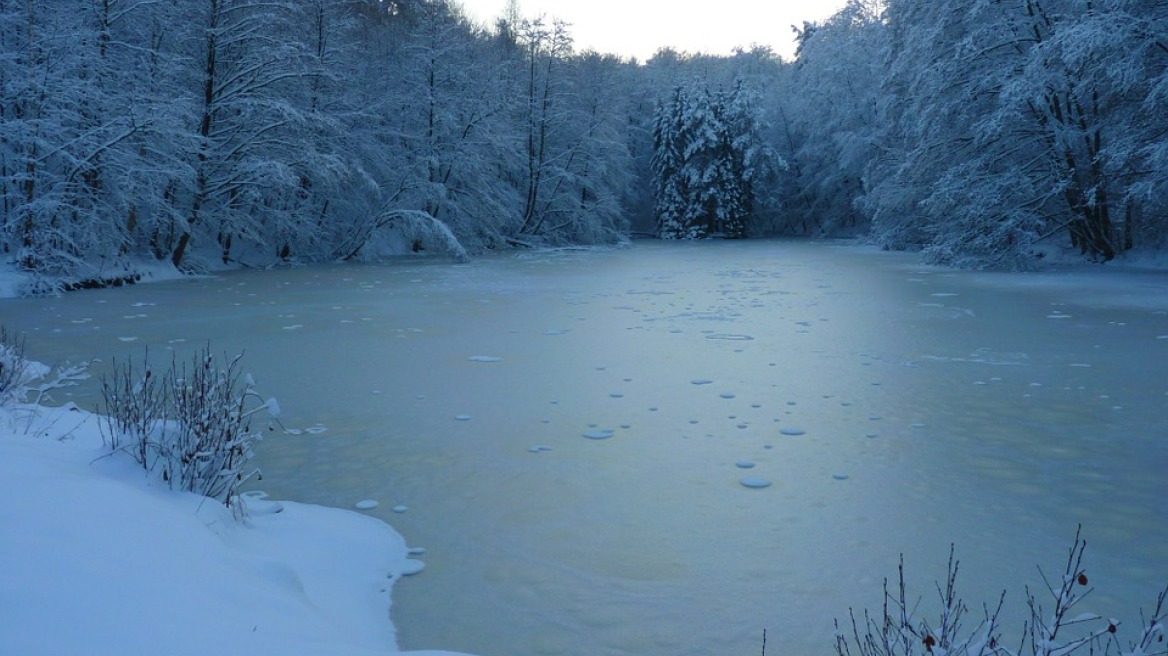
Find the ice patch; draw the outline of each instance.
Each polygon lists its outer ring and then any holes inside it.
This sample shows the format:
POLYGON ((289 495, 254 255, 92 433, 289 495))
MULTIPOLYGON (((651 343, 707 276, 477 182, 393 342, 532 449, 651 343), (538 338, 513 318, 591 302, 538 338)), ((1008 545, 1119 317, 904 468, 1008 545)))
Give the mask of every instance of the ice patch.
POLYGON ((724 392, 719 395, 719 396, 724 399, 732 399, 736 398, 736 394, 729 392, 724 392))
POLYGON ((712 384, 714 381, 710 379, 694 379, 690 381, 692 385, 705 385, 712 384))
POLYGON ((593 440, 603 440, 611 438, 615 434, 613 430, 609 429, 596 429, 584 433, 583 437, 593 440))
POLYGON ((610 397, 616 399, 623 398, 624 394, 619 392, 613 392, 609 394, 610 397))
POLYGON ((425 566, 423 562, 413 559, 405 559, 402 562, 401 570, 397 573, 401 576, 412 576, 422 572, 425 566))
POLYGON ((557 336, 569 333, 571 329, 549 329, 545 330, 543 334, 547 336, 557 336))
POLYGON ((502 362, 502 357, 481 355, 475 355, 468 358, 469 361, 484 363, 502 362))
POLYGON ((532 453, 538 453, 549 452, 553 450, 553 448, 549 446, 541 445, 535 445, 528 448, 527 450, 532 453))
POLYGON ((753 489, 760 489, 768 487, 772 484, 768 479, 757 477, 746 477, 739 480, 742 486, 753 489))
POLYGON ((788 436, 799 436, 803 435, 807 432, 800 428, 790 427, 780 429, 780 434, 788 436))
POLYGON ((355 508, 359 510, 371 510, 377 508, 379 504, 376 500, 368 499, 367 499, 356 502, 354 505, 355 508))
POLYGON ((291 324, 293 325, 283 326, 282 329, 288 331, 297 330, 303 328, 303 324, 291 324))
POLYGON ((397 505, 392 508, 393 512, 400 514, 408 511, 409 510, 408 506, 402 505, 397 505))
POLYGON ((837 473, 832 474, 833 479, 842 481, 843 480, 847 480, 849 477, 849 475, 845 473, 837 473))
POLYGON ((459 421, 468 421, 471 419, 471 415, 465 414, 459 414, 454 416, 454 418, 459 421))
POLYGON ((708 340, 735 341, 753 341, 755 338, 749 335, 741 334, 716 333, 707 335, 704 337, 708 340))
POLYGON ((137 341, 139 338, 135 336, 127 336, 123 337, 118 337, 118 340, 122 342, 130 342, 137 341))
POLYGON ((747 460, 740 460, 735 463, 735 466, 741 469, 750 469, 755 467, 755 463, 751 461, 747 460))

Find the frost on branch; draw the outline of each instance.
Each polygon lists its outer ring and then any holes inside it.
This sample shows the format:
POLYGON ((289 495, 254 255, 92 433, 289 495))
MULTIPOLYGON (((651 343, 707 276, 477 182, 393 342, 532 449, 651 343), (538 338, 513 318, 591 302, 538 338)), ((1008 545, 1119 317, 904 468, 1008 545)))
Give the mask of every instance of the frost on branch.
POLYGON ((147 362, 139 370, 129 364, 114 367, 113 373, 102 380, 103 408, 103 437, 110 450, 128 452, 149 474, 160 476, 170 487, 214 498, 242 514, 240 489, 248 480, 259 475, 259 470, 250 466, 254 445, 262 438, 262 431, 253 429, 252 422, 261 411, 269 416, 269 429, 280 411, 275 399, 265 399, 256 392, 250 375, 241 380, 239 355, 218 365, 208 348, 195 353, 189 362, 173 362, 165 373, 157 376, 147 362))
POLYGON ((1024 621, 1017 647, 1007 646, 1002 637, 999 619, 1006 593, 1002 593, 996 606, 985 606, 980 620, 970 626, 966 625, 967 606, 956 594, 957 562, 952 547, 944 587, 938 586, 940 612, 934 624, 915 615, 921 600, 911 601, 906 592, 903 557, 899 566, 898 588, 891 592, 886 579, 884 604, 880 618, 864 610, 862 622, 850 609, 851 628, 849 632, 836 621, 836 652, 838 656, 1003 656, 1067 656, 1075 652, 1123 656, 1163 656, 1168 654, 1164 625, 1168 617, 1168 588, 1159 594, 1151 617, 1144 617, 1139 635, 1134 638, 1122 637, 1119 620, 1076 609, 1093 589, 1083 563, 1086 542, 1077 531, 1061 577, 1051 581, 1039 570, 1045 585, 1048 602, 1026 589, 1029 617, 1024 621), (1052 603, 1048 611, 1043 603, 1052 603))

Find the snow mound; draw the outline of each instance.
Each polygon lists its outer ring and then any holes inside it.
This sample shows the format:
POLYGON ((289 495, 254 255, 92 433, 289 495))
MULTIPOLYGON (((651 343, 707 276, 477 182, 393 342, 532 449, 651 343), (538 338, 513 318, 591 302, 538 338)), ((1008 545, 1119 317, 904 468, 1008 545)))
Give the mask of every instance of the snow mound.
MULTIPOLYGON (((176 492, 146 479, 127 456, 106 456, 94 416, 71 408, 0 408, 0 520, 7 528, 0 547, 6 582, 0 588, 5 628, 0 633, 0 653, 27 655, 114 653, 124 656, 197 656, 244 653, 254 656, 379 656, 399 653, 388 612, 393 581, 421 570, 422 563, 410 557, 404 538, 382 521, 350 511, 289 502, 269 502, 256 492, 246 496, 256 509, 239 522, 227 507, 193 494, 176 492)), ((411 652, 416 656, 443 656, 445 652, 411 652)))

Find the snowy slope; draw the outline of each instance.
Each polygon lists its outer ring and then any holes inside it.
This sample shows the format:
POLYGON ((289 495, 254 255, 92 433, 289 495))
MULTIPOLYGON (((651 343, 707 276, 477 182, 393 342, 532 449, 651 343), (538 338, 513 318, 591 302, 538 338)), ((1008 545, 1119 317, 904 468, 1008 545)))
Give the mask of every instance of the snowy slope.
MULTIPOLYGON (((420 562, 409 559, 403 538, 381 521, 347 511, 293 503, 252 500, 250 517, 241 524, 222 505, 148 481, 128 458, 104 456, 94 416, 74 409, 0 408, 0 552, 0 653, 26 656, 70 654, 168 655, 247 654, 252 656, 335 655, 371 656, 398 653, 389 613, 391 584, 399 577, 420 570, 420 562)), ((413 652, 414 656, 438 656, 443 652, 413 652)))

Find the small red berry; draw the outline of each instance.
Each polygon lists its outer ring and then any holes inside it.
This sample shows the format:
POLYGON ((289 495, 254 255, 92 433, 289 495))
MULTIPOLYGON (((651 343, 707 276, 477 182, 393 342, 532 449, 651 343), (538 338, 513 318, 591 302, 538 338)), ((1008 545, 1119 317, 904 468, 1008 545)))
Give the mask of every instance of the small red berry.
POLYGON ((1113 634, 1117 632, 1117 627, 1114 623, 1110 623, 1107 629, 1109 633, 1113 634))
POLYGON ((1078 585, 1085 586, 1088 584, 1088 579, 1085 573, 1080 573, 1077 578, 1078 585))

